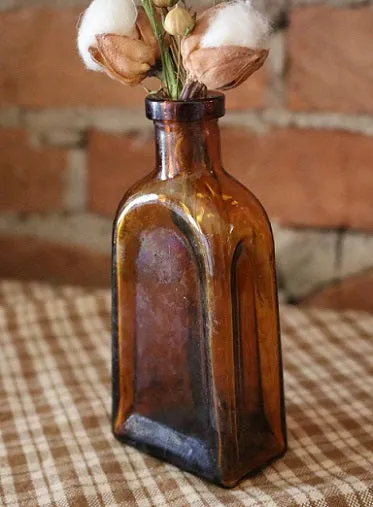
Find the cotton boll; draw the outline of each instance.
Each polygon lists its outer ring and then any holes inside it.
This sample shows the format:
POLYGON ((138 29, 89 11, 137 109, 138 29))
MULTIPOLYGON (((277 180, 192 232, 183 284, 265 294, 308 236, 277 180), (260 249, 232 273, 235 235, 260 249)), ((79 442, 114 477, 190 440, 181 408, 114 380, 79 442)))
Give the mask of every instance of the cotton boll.
POLYGON ((137 15, 137 8, 132 0, 93 0, 88 8, 83 15, 81 21, 78 34, 78 47, 80 55, 88 69, 98 71, 104 70, 92 58, 88 48, 97 46, 96 35, 107 33, 111 33, 119 35, 128 35, 135 26, 137 15))
POLYGON ((235 46, 247 47, 253 49, 262 47, 270 31, 270 26, 268 21, 264 15, 254 9, 250 0, 238 0, 226 4, 217 9, 216 14, 210 21, 208 28, 201 41, 200 47, 207 48, 211 48, 230 45, 235 46))

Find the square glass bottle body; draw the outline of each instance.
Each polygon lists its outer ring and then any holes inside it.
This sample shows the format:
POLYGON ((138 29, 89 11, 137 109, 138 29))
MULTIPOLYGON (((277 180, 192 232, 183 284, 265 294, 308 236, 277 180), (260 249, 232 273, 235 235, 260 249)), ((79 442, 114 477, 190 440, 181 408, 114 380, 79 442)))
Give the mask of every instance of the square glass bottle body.
POLYGON ((255 197, 221 168, 220 143, 217 119, 224 111, 224 96, 217 95, 205 100, 182 103, 147 99, 148 117, 154 120, 156 133, 156 169, 128 191, 119 207, 113 230, 113 432, 118 439, 191 472, 225 486, 233 486, 245 475, 284 453, 286 446, 286 437, 277 296, 272 232, 265 212, 255 197))

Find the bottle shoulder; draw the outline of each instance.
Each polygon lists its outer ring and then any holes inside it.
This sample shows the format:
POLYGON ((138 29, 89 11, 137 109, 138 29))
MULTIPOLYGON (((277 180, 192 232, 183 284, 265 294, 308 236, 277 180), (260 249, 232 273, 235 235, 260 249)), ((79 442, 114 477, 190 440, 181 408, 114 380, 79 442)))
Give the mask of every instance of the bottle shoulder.
POLYGON ((148 192, 147 188, 154 179, 155 171, 153 170, 145 176, 130 186, 127 190, 123 195, 117 207, 114 220, 114 223, 116 223, 122 214, 126 206, 127 202, 137 196, 140 196, 148 192))
POLYGON ((220 178, 222 188, 224 191, 224 198, 235 215, 240 215, 240 218, 247 220, 253 224, 256 223, 259 225, 270 227, 270 222, 266 210, 256 195, 226 171, 224 169, 220 178))
POLYGON ((126 192, 119 205, 115 220, 115 225, 128 221, 132 221, 131 216, 135 215, 144 217, 136 222, 145 224, 151 221, 164 220, 164 216, 169 212, 188 222, 193 222, 203 231, 207 233, 217 230, 218 224, 225 225, 224 230, 238 237, 256 234, 263 234, 272 238, 271 226, 264 208, 254 194, 224 170, 218 173, 208 173, 180 176, 172 179, 162 180, 153 172, 134 185, 126 192))

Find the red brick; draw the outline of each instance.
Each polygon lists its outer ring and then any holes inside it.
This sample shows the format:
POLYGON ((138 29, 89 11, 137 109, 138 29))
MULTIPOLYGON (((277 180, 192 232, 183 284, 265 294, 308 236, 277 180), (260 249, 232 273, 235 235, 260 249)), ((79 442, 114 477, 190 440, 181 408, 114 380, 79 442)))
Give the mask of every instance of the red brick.
POLYGON ((71 8, 28 7, 0 13, 0 31, 1 35, 0 56, 1 67, 0 80, 0 105, 15 105, 35 107, 96 106, 120 106, 143 107, 145 92, 141 87, 132 88, 126 87, 110 79, 103 74, 90 72, 84 69, 76 50, 76 27, 81 9, 71 8))
POLYGON ((298 110, 324 110, 362 113, 373 112, 373 75, 371 71, 373 64, 372 38, 373 30, 373 11, 370 7, 354 8, 336 8, 324 6, 303 7, 293 10, 287 39, 289 57, 288 92, 288 102, 291 108, 298 110))
POLYGON ((331 285, 313 296, 308 298, 302 302, 302 306, 310 306, 335 309, 340 310, 351 309, 365 311, 373 313, 373 271, 368 272, 358 276, 349 278, 339 283, 331 285))
POLYGON ((238 87, 232 90, 226 92, 226 106, 228 110, 240 110, 252 108, 262 108, 265 104, 265 97, 267 82, 267 74, 264 68, 262 68, 251 76, 248 80, 238 87))
POLYGON ((113 216, 121 198, 130 186, 154 168, 154 152, 153 139, 143 138, 135 134, 131 135, 119 136, 97 132, 91 132, 89 136, 88 149, 88 166, 89 170, 88 181, 89 209, 106 215, 113 216))
POLYGON ((349 170, 345 172, 345 178, 346 194, 348 201, 346 205, 348 212, 344 226, 348 228, 373 231, 373 138, 365 138, 360 147, 356 146, 356 151, 349 153, 347 149, 344 154, 350 158, 345 164, 349 166, 349 170))
MULTIPOLYGON (((223 128, 222 133, 223 161, 226 169, 255 193, 265 206, 272 218, 283 224, 296 226, 349 227, 360 229, 373 229, 373 173, 370 168, 373 157, 373 139, 359 135, 339 132, 287 129, 275 129, 262 137, 239 129, 223 128)), ((90 135, 89 150, 89 192, 91 210, 112 215, 121 197, 130 185, 152 169, 154 165, 153 140, 144 143, 135 136, 117 136, 95 132, 90 135)))
POLYGON ((55 148, 49 147, 32 147, 28 143, 26 134, 19 130, 0 130, 0 210, 7 211, 35 212, 61 209, 64 186, 66 159, 65 151, 55 148))
POLYGON ((295 225, 328 225, 339 222, 340 216, 344 211, 341 205, 344 190, 342 178, 342 169, 334 159, 339 156, 337 150, 328 146, 329 142, 335 142, 335 138, 331 136, 325 138, 323 133, 283 129, 277 129, 264 136, 251 135, 242 130, 231 130, 226 132, 223 152, 224 156, 223 161, 227 170, 254 192, 264 205, 271 216, 281 223, 295 225))
POLYGON ((373 229, 373 173, 371 169, 373 157, 373 139, 361 135, 339 132, 286 129, 275 129, 264 136, 251 135, 239 130, 228 130, 223 138, 225 156, 223 160, 228 170, 240 180, 257 195, 273 218, 284 224, 298 226, 349 227, 359 229, 373 229))
POLYGON ((110 286, 110 256, 93 252, 83 247, 61 245, 31 237, 18 238, 6 236, 1 236, 0 241, 1 260, 0 267, 0 278, 31 280, 39 280, 55 283, 88 286, 110 286))

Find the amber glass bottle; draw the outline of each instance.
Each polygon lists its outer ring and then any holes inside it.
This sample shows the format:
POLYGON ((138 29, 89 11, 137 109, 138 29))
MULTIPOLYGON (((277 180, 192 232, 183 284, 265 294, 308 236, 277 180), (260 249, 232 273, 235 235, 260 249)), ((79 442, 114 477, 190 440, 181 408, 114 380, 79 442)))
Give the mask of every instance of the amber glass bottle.
POLYGON ((146 98, 147 117, 155 122, 156 169, 126 193, 118 209, 113 232, 113 432, 119 440, 224 486, 231 487, 247 474, 285 452, 286 437, 273 239, 267 216, 257 199, 221 167, 218 120, 224 113, 224 95, 215 94, 205 99, 183 102, 175 102, 146 98))

